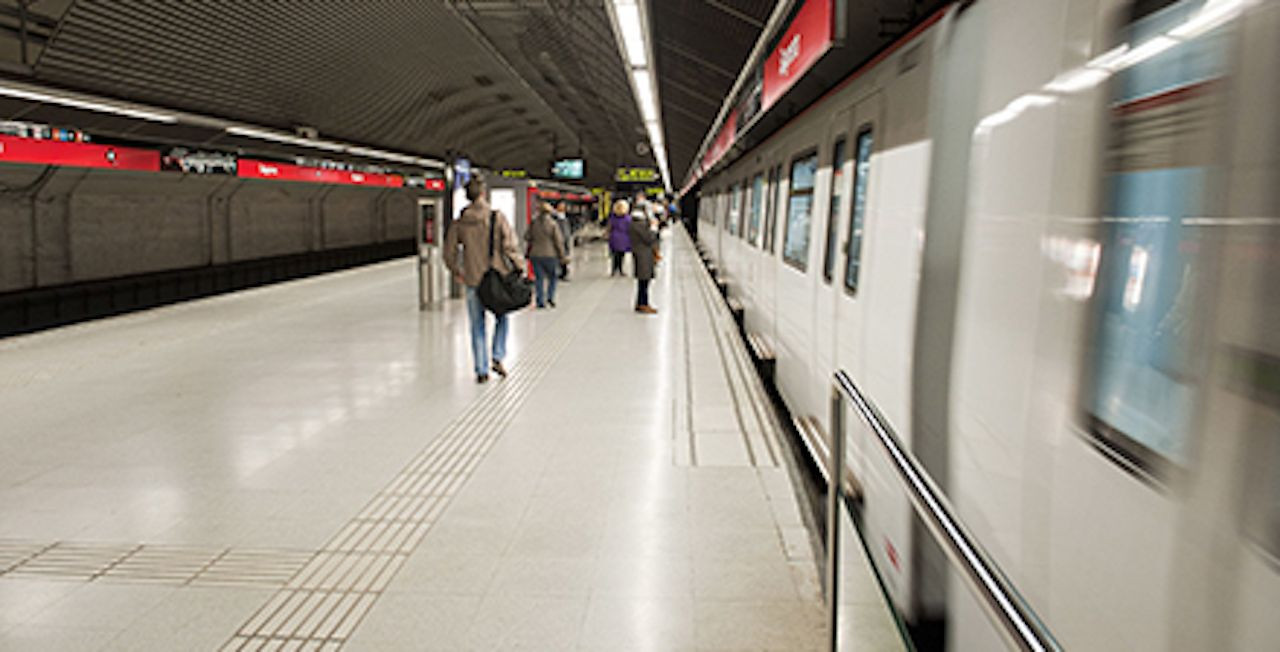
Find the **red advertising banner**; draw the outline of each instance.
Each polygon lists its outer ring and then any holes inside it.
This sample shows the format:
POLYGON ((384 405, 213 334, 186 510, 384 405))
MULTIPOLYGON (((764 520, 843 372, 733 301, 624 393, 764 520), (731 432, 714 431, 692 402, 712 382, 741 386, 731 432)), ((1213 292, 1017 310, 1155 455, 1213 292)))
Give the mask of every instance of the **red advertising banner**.
POLYGON ((156 151, 96 144, 35 139, 4 135, 0 135, 0 162, 57 165, 80 167, 148 171, 160 171, 160 152, 156 151))
POLYGON ((734 109, 726 119, 710 147, 704 155, 703 166, 708 169, 726 154, 735 141, 737 128, 738 110, 734 109))
POLYGON ((237 177, 250 178, 377 187, 403 187, 404 183, 403 176, 392 174, 368 173, 300 166, 290 164, 240 158, 238 162, 237 177))
POLYGON ((765 62, 762 93, 762 111, 774 105, 798 79, 830 49, 833 39, 833 0, 806 0, 765 62))

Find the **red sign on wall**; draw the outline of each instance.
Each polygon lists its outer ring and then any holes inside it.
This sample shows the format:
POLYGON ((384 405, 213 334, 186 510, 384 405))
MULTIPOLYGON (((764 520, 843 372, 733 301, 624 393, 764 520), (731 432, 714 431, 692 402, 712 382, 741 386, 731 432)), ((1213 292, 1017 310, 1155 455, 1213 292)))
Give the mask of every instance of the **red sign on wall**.
POLYGON ((710 147, 705 154, 703 162, 704 168, 709 169, 726 154, 735 141, 737 128, 738 110, 734 109, 728 116, 710 147))
POLYGON ((377 187, 403 187, 404 183, 403 176, 392 174, 368 173, 300 166, 296 165, 242 158, 237 163, 237 177, 250 178, 377 187))
POLYGON ((156 151, 106 145, 24 138, 15 136, 0 135, 0 162, 57 165, 79 167, 150 171, 160 171, 160 152, 156 151))
POLYGON ((793 84, 831 48, 833 37, 833 0, 806 0, 765 62, 762 93, 762 110, 766 110, 777 102, 793 84))

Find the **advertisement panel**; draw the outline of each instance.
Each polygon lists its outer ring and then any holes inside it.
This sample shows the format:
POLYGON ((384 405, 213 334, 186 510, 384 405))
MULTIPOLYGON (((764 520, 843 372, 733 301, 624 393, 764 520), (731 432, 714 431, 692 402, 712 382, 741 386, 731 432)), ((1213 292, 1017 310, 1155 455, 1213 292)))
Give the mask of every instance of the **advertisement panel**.
POLYGON ((156 151, 78 142, 63 142, 51 140, 41 140, 4 135, 0 135, 0 162, 73 166, 78 167, 149 171, 160 171, 160 153, 156 151))
POLYGON ((772 107, 831 47, 833 42, 833 0, 806 0, 765 62, 762 91, 762 111, 772 107))
POLYGON ((291 164, 241 158, 238 163, 237 176, 244 178, 267 179, 289 181, 382 187, 404 187, 403 176, 392 174, 368 173, 300 166, 291 164))

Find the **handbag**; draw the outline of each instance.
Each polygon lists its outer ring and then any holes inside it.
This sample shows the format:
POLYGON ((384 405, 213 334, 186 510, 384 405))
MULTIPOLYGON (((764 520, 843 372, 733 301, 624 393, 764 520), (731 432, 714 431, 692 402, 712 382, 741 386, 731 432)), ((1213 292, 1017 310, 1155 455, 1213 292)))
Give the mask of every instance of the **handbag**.
POLYGON ((496 210, 490 216, 490 228, 488 250, 490 266, 483 276, 477 289, 479 299, 486 309, 498 316, 527 307, 532 299, 532 283, 504 252, 504 258, 512 270, 504 274, 492 265, 494 250, 494 233, 496 229, 496 210))

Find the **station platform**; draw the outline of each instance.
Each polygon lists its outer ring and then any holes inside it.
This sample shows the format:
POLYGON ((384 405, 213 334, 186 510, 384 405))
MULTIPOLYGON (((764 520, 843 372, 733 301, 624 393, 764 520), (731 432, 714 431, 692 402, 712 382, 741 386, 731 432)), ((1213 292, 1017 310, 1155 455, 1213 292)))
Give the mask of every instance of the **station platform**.
MULTIPOLYGON (((815 534, 800 509, 788 444, 726 312, 683 231, 672 230, 652 293, 659 315, 635 314, 633 279, 609 278, 602 244, 581 247, 554 309, 523 311, 512 318, 507 378, 479 386, 472 375, 466 316, 460 301, 419 313, 412 261, 397 261, 0 341, 0 650, 482 650, 822 650, 827 640, 815 534)), ((900 637, 868 571, 853 589, 858 650, 901 650, 900 637)))

